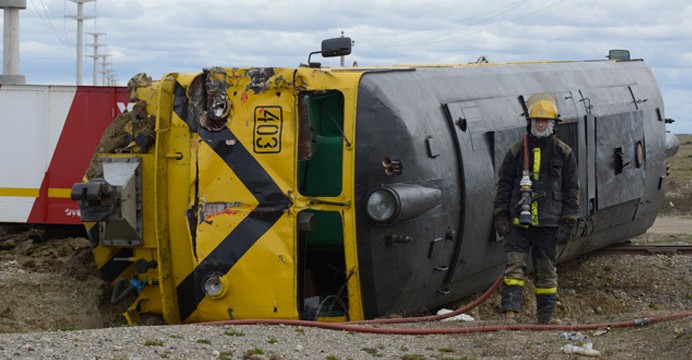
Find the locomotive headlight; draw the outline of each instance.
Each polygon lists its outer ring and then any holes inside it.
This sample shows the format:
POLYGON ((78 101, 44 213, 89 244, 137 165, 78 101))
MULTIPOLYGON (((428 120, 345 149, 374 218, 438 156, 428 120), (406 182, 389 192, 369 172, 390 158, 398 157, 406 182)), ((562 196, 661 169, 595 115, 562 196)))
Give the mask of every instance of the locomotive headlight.
POLYGON ((204 281, 203 288, 206 295, 212 298, 216 299, 222 297, 225 293, 227 289, 226 282, 222 276, 218 274, 212 274, 204 281))
POLYGON ((439 189, 431 188, 413 184, 394 184, 390 185, 385 185, 371 190, 366 196, 365 203, 366 203, 365 210, 369 218, 378 223, 387 223, 414 218, 441 204, 441 192, 439 189))
POLYGON ((388 222, 392 220, 398 212, 399 206, 399 202, 395 192, 388 188, 383 187, 372 190, 367 196, 366 203, 366 213, 374 222, 388 222))

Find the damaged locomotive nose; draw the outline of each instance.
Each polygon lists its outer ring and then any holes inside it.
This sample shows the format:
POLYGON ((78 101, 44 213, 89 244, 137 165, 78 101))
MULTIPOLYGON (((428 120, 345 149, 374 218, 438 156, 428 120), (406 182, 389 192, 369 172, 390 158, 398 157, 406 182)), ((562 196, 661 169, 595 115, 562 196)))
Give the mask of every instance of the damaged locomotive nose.
POLYGON ((219 131, 227 124, 232 104, 227 101, 225 92, 222 93, 216 92, 208 95, 207 104, 207 116, 202 118, 202 122, 201 125, 212 131, 219 131))
POLYGON ((227 92, 229 85, 226 72, 220 68, 211 68, 203 70, 205 71, 194 79, 190 86, 189 91, 192 118, 196 118, 199 125, 210 131, 220 131, 225 127, 230 119, 233 108, 232 104, 227 97, 227 92))
POLYGON ((224 119, 228 116, 229 106, 225 99, 221 99, 216 93, 215 96, 211 99, 211 103, 209 106, 210 111, 209 113, 209 117, 214 120, 220 120, 224 119))

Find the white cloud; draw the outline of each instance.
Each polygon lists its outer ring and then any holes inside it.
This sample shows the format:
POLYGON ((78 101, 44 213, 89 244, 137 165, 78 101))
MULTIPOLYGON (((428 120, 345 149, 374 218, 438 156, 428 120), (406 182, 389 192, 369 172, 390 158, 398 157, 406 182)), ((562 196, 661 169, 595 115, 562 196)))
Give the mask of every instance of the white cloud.
MULTIPOLYGON (((106 33, 105 40, 113 69, 122 85, 137 72, 146 72, 155 77, 174 71, 196 72, 208 66, 295 66, 306 61, 308 52, 318 50, 322 39, 337 36, 343 31, 355 41, 354 53, 347 58, 347 64, 357 60, 360 65, 382 65, 396 63, 461 63, 475 61, 479 55, 486 55, 493 61, 603 59, 609 49, 622 48, 631 50, 633 57, 644 58, 654 71, 666 100, 668 117, 678 118, 677 126, 692 134, 692 123, 681 119, 692 119, 689 103, 692 78, 692 3, 688 0, 505 0, 489 2, 483 0, 439 0, 423 2, 407 0, 354 0, 350 1, 264 0, 99 0, 84 5, 86 15, 97 15, 96 20, 85 21, 85 31, 106 33)), ((76 14, 76 4, 63 0, 28 0, 26 9, 21 12, 21 71, 31 83, 74 82, 76 22, 64 16, 76 14)), ((86 58, 84 80, 90 81, 92 59, 86 58)), ((329 65, 339 64, 335 59, 315 59, 329 65)), ((85 42, 91 43, 92 38, 86 35, 85 42)))

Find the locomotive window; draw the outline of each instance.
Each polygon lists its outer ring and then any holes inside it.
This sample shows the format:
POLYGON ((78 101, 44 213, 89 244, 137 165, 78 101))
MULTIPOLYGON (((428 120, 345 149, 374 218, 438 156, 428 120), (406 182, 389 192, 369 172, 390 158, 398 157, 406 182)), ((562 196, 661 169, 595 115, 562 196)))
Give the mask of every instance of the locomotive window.
POLYGON ((342 187, 343 120, 343 95, 337 91, 304 93, 299 98, 299 133, 301 133, 298 157, 298 188, 301 194, 308 196, 337 196, 341 193, 342 187), (309 125, 309 132, 305 130, 309 125))
POLYGON ((311 320, 328 317, 346 317, 348 312, 348 292, 346 286, 347 276, 346 278, 343 238, 343 229, 341 217, 338 212, 326 211, 305 210, 299 214, 298 219, 299 223, 303 219, 304 226, 299 225, 299 255, 298 259, 299 283, 299 301, 302 319, 311 320))

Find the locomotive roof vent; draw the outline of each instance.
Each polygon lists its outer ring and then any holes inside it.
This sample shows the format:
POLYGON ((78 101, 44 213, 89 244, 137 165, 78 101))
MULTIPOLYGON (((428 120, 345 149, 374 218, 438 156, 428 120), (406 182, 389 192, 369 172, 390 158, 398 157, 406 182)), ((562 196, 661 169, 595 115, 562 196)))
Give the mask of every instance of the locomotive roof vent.
POLYGON ((629 50, 619 49, 611 49, 606 57, 610 60, 621 61, 629 61, 631 60, 630 56, 630 52, 629 50))
POLYGON ((322 65, 318 62, 310 62, 310 59, 313 54, 321 53, 322 57, 332 57, 349 55, 351 53, 352 45, 352 41, 350 37, 345 37, 340 37, 328 39, 323 40, 321 44, 321 51, 310 52, 308 59, 308 66, 312 68, 318 68, 322 65))

